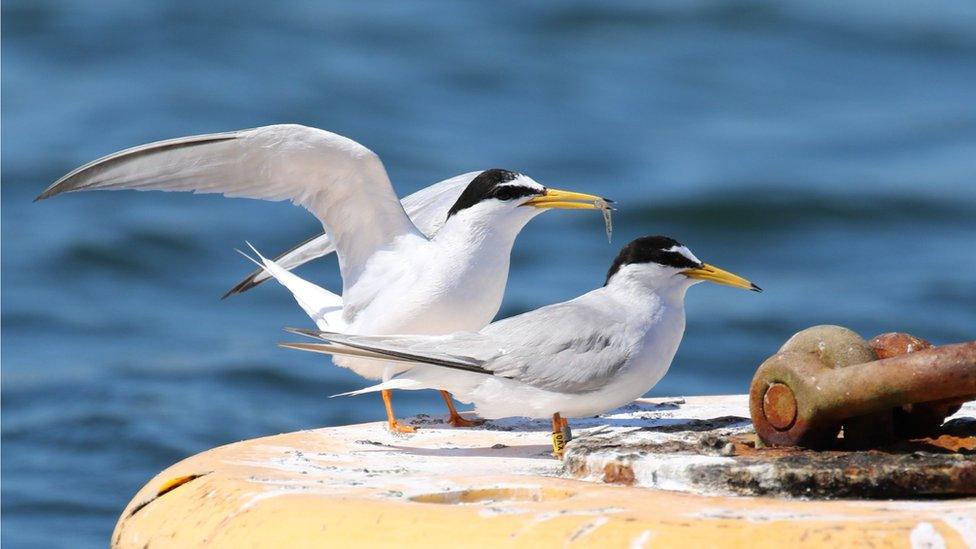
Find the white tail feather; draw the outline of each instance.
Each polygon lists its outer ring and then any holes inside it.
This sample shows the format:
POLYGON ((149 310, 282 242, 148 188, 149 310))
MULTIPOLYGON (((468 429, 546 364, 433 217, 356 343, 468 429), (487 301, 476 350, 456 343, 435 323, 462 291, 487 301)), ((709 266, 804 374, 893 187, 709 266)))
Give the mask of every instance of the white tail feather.
POLYGON ((403 378, 393 378, 393 379, 371 386, 361 389, 338 394, 330 396, 330 398, 349 396, 354 396, 369 393, 395 389, 408 390, 415 390, 424 388, 415 380, 403 378))
POLYGON ((334 329, 338 327, 329 323, 334 320, 341 314, 343 304, 341 297, 323 288, 305 280, 291 272, 281 267, 274 261, 263 256, 254 246, 247 242, 247 244, 259 258, 258 261, 239 249, 238 252, 261 268, 291 292, 297 303, 316 324, 320 330, 334 329))

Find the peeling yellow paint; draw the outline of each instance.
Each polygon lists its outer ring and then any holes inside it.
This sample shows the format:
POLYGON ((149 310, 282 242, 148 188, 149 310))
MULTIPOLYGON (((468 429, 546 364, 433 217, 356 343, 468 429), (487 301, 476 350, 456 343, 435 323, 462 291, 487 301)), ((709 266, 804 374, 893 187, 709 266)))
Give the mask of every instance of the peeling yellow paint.
POLYGON ((399 546, 532 547, 557 545, 623 547, 680 546, 747 546, 754 548, 805 545, 907 547, 920 540, 939 540, 947 547, 966 547, 976 533, 976 500, 904 501, 808 501, 784 499, 708 496, 558 478, 560 464, 548 457, 550 428, 528 433, 429 426, 406 438, 389 435, 379 423, 285 434, 231 444, 196 455, 165 470, 137 493, 115 526, 114 547, 168 546, 173 547, 320 547, 349 541, 366 546, 399 546), (153 501, 134 515, 131 509, 147 501, 153 501), (156 500, 160 491, 180 485, 156 500), (201 471, 212 472, 182 483, 201 471))
POLYGON ((184 475, 172 478, 161 485, 157 490, 157 497, 161 496, 186 483, 196 479, 207 473, 196 474, 184 475))

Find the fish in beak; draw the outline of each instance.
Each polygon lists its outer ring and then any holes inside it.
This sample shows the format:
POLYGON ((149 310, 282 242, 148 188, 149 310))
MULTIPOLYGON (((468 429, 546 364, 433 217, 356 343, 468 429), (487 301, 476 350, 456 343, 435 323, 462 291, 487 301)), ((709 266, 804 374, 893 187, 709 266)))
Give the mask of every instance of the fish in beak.
POLYGON ((529 199, 519 206, 529 206, 540 208, 575 209, 594 209, 607 210, 613 201, 608 199, 593 195, 555 189, 546 189, 544 193, 529 199))
POLYGON ((519 205, 540 208, 602 210, 608 242, 612 240, 612 217, 611 213, 614 208, 609 204, 613 204, 612 200, 589 194, 547 188, 543 194, 532 198, 519 205))

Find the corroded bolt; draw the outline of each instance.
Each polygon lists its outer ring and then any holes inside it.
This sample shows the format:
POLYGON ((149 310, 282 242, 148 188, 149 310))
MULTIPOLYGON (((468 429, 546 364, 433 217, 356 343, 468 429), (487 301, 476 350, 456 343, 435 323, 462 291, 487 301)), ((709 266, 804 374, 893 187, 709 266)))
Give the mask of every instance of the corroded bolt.
MULTIPOLYGON (((833 325, 820 325, 805 329, 795 334, 781 347, 780 351, 797 351, 811 353, 817 356, 824 365, 831 368, 842 368, 874 361, 880 358, 868 343, 859 334, 845 327, 833 325)), ((844 443, 847 448, 863 448, 881 445, 891 442, 894 438, 895 430, 892 411, 886 410, 879 413, 849 418, 843 423, 844 443)))
POLYGON ((786 430, 793 425, 797 415, 796 401, 795 397, 791 389, 787 385, 780 383, 773 383, 767 389, 763 397, 763 412, 765 417, 773 427, 779 430, 786 430))
POLYGON ((868 344, 879 359, 889 358, 926 349, 933 346, 929 341, 914 336, 910 334, 897 332, 889 332, 877 336, 868 342, 868 344))
MULTIPOLYGON (((767 359, 756 372, 750 391, 750 411, 757 434, 766 444, 820 448, 833 444, 840 425, 850 418, 881 412, 903 405, 947 399, 976 399, 976 341, 937 347, 876 361, 835 369, 827 368, 815 353, 795 351, 780 352, 767 359), (777 412, 768 417, 765 411, 765 402, 776 400, 776 393, 767 399, 768 390, 779 384, 786 386, 794 397, 796 413, 791 426, 778 428, 784 418, 777 412)), ((770 410, 781 408, 774 403, 770 410)))
MULTIPOLYGON (((959 410, 962 401, 955 399, 904 405, 893 410, 895 432, 903 438, 930 435, 939 428, 947 417, 952 415, 959 410)), ((926 349, 933 347, 930 342, 907 333, 892 332, 879 335, 874 338, 868 343, 875 353, 878 359, 890 358, 926 349)))

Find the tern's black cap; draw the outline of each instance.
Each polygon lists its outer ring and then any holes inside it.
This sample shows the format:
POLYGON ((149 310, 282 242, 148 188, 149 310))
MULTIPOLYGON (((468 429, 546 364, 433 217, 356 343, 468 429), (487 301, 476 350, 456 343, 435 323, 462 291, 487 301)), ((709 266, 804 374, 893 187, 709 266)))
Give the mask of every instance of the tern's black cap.
POLYGON ((521 175, 508 170, 495 168, 483 171, 471 181, 448 212, 448 218, 460 211, 487 199, 509 200, 518 198, 539 195, 544 191, 541 187, 509 184, 521 175))
POLYGON ((640 237, 625 245, 615 259, 608 271, 605 284, 609 281, 611 277, 625 265, 639 263, 656 263, 666 266, 681 269, 699 268, 703 264, 685 255, 680 249, 684 245, 670 237, 657 235, 640 237))

